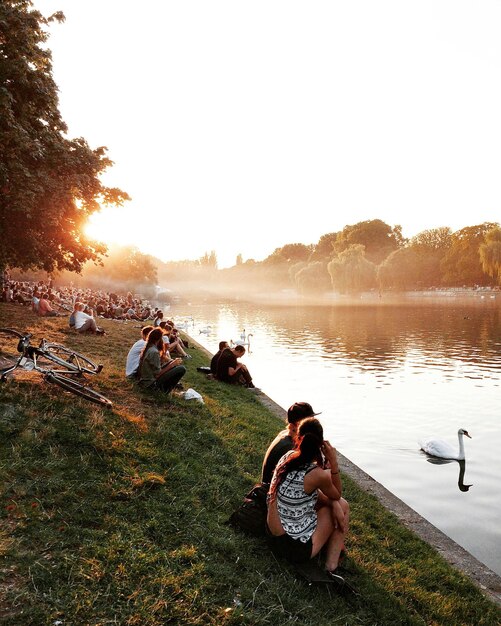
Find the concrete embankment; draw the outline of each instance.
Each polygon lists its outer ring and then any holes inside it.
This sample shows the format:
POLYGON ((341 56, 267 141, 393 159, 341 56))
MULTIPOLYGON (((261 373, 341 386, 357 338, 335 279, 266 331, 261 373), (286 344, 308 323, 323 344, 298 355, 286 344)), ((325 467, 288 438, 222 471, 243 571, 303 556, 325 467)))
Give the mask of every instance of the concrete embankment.
MULTIPOLYGON (((439 552, 447 561, 452 566, 465 574, 481 589, 484 594, 501 607, 501 577, 481 562, 397 497, 338 451, 338 458, 342 472, 349 476, 362 490, 376 497, 382 505, 396 516, 403 525, 409 529, 439 552)), ((253 395, 283 422, 286 416, 286 411, 263 392, 253 395)), ((211 358, 212 354, 202 345, 187 334, 192 343, 211 358)))

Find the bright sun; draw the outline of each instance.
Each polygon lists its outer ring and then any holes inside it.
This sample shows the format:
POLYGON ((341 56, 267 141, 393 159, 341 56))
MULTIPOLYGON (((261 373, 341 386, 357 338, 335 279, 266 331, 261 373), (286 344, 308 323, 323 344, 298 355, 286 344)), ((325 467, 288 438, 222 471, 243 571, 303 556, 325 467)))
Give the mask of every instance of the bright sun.
POLYGON ((137 224, 131 223, 128 219, 124 219, 123 213, 123 209, 117 209, 109 208, 93 214, 89 219, 85 228, 85 234, 89 237, 97 241, 107 244, 134 245, 140 247, 144 241, 141 237, 141 231, 137 229, 137 224))
POLYGON ((142 252, 163 258, 165 254, 166 248, 162 237, 158 243, 149 231, 141 227, 141 223, 134 211, 124 207, 116 208, 110 207, 93 214, 89 219, 84 229, 86 236, 109 246, 115 245, 124 246, 134 246, 142 252))
MULTIPOLYGON (((85 236, 108 245, 134 246, 144 253, 153 255, 164 261, 187 259, 195 260, 211 250, 216 250, 219 267, 228 267, 233 265, 242 244, 237 241, 235 250, 231 249, 233 238, 228 236, 227 231, 218 227, 215 233, 210 219, 204 214, 193 216, 191 228, 180 220, 175 221, 174 230, 170 230, 170 222, 166 223, 157 217, 149 220, 150 210, 139 211, 131 205, 124 207, 106 207, 90 217, 84 229, 85 236)), ((252 248, 256 249, 258 244, 253 239, 252 248)))

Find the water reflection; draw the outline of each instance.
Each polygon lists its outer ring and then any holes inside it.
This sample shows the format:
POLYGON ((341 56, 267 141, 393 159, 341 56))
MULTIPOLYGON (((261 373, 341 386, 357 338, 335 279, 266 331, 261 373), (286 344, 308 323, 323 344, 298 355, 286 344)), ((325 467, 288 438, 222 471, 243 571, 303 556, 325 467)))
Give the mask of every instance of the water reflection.
MULTIPOLYGON (((501 371, 499 329, 501 325, 501 312, 498 306, 472 308, 471 302, 457 307, 415 306, 301 307, 284 308, 270 307, 265 317, 266 332, 279 342, 306 347, 314 345, 321 349, 324 358, 336 358, 350 366, 366 371, 387 373, 401 368, 406 365, 418 370, 447 367, 450 375, 465 375, 481 380, 485 377, 498 379, 501 371)), ((232 336, 236 336, 243 328, 262 324, 263 320, 259 313, 252 319, 238 311, 232 336)))
POLYGON ((450 459, 443 459, 428 457, 427 460, 430 463, 436 465, 443 465, 453 463, 458 463, 459 469, 458 487, 461 492, 467 492, 473 485, 464 483, 464 477, 466 468, 466 464, 465 460, 460 460, 458 461, 450 459))
POLYGON ((267 322, 275 327, 275 331, 285 339, 282 329, 287 328, 287 341, 307 345, 312 342, 320 346, 325 355, 341 359, 345 364, 365 370, 385 372, 401 368, 406 362, 415 369, 443 368, 445 361, 449 361, 449 373, 458 375, 456 368, 460 367, 465 375, 474 376, 480 380, 485 376, 497 378, 501 370, 499 332, 501 321, 499 307, 494 307, 475 310, 464 319, 464 308, 439 307, 383 306, 333 307, 324 311, 309 307, 277 310, 267 322), (474 365, 474 372, 469 368, 474 365))
POLYGON ((245 304, 193 306, 189 311, 179 309, 179 315, 193 315, 197 329, 211 325, 211 334, 194 336, 214 353, 219 341, 238 338, 243 329, 252 334, 252 352, 244 357, 258 386, 284 408, 298 400, 307 400, 322 411, 323 430, 340 451, 491 568, 501 574, 501 499, 493 498, 501 479, 499 396, 501 365, 501 303, 458 301, 450 302, 387 306, 267 307, 245 304), (416 443, 423 433, 430 432, 441 436, 456 432, 461 422, 475 433, 475 445, 468 448, 469 475, 465 484, 465 466, 459 465, 458 490, 454 487, 457 475, 453 464, 439 471, 435 463, 424 463, 416 443), (475 516, 464 516, 465 498, 475 516))

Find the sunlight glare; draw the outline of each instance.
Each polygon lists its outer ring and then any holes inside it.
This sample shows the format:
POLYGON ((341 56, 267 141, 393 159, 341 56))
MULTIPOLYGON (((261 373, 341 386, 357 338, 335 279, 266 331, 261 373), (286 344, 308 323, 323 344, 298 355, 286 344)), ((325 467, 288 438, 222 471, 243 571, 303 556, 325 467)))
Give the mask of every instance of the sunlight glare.
POLYGON ((114 222, 116 226, 116 215, 114 220, 108 211, 100 211, 91 215, 84 229, 86 236, 96 241, 107 244, 113 243, 117 243, 117 235, 120 236, 121 230, 114 228, 114 222))

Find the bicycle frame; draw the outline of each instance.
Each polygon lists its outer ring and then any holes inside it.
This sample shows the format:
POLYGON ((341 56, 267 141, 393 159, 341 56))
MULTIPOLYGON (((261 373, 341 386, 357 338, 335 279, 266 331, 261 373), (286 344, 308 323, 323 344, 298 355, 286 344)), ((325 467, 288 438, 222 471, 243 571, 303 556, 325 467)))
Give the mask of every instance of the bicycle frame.
MULTIPOLYGON (((31 334, 28 333, 20 336, 17 347, 20 356, 16 363, 0 370, 0 379, 5 380, 7 375, 15 371, 18 367, 22 367, 26 369, 34 369, 38 372, 44 374, 50 373, 68 376, 82 376, 86 373, 95 374, 99 373, 102 369, 102 365, 96 366, 94 371, 80 364, 79 358, 83 359, 86 358, 69 350, 66 352, 74 357, 72 362, 63 359, 53 354, 49 354, 52 347, 67 351, 64 347, 48 342, 44 339, 42 339, 38 348, 30 345, 31 334), (42 365, 38 363, 39 358, 44 358, 53 363, 59 366, 59 368, 42 365), (32 363, 33 367, 25 367, 27 363, 32 363)), ((14 334, 19 335, 16 331, 10 331, 14 334)))
POLYGON ((83 382, 75 380, 76 377, 83 377, 84 373, 96 374, 101 371, 103 365, 97 365, 88 358, 61 345, 48 342, 43 338, 38 348, 30 345, 31 334, 25 333, 24 335, 13 329, 0 329, 1 333, 6 333, 13 338, 18 338, 17 350, 20 354, 19 358, 11 365, 0 369, 0 381, 5 382, 8 375, 20 367, 29 371, 34 370, 42 375, 46 382, 55 384, 67 391, 107 408, 112 407, 112 402, 100 393, 90 388, 83 382), (49 361, 48 365, 38 363, 40 358, 49 361))

